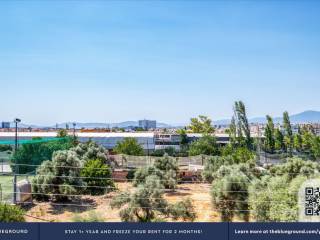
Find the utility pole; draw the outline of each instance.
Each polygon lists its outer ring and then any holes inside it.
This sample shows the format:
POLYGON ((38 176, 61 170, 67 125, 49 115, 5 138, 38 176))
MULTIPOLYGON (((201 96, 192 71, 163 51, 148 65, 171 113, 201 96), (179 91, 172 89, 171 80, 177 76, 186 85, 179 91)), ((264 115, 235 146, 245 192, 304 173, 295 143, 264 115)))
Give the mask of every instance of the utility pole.
MULTIPOLYGON (((15 158, 14 178, 13 187, 13 203, 16 204, 17 200, 16 196, 17 192, 17 178, 18 168, 17 163, 15 158)), ((15 127, 15 153, 17 152, 18 146, 18 123, 22 122, 21 121, 20 119, 16 118, 14 119, 15 127)))

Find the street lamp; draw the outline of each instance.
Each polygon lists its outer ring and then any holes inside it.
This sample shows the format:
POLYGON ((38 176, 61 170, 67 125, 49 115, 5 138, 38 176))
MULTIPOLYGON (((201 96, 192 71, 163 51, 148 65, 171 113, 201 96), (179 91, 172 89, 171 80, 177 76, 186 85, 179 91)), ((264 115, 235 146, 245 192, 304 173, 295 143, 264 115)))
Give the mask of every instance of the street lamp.
POLYGON ((14 119, 15 127, 15 151, 17 151, 18 145, 18 123, 22 122, 21 121, 20 119, 16 118, 14 119))
MULTIPOLYGON (((16 200, 17 186, 17 175, 16 175, 18 171, 17 163, 16 161, 16 157, 15 159, 15 166, 14 175, 13 192, 13 203, 16 204, 16 200)), ((15 154, 18 148, 18 123, 22 122, 21 121, 21 119, 17 118, 14 119, 15 127, 15 154)))
POLYGON ((75 139, 76 135, 76 133, 75 135, 76 129, 75 130, 76 126, 76 123, 74 121, 73 126, 73 134, 75 139))

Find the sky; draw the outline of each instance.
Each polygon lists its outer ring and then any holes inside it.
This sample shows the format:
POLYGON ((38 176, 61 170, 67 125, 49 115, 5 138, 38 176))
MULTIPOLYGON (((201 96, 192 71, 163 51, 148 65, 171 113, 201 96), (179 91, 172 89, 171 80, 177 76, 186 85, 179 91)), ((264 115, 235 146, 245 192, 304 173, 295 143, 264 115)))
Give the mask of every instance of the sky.
POLYGON ((249 117, 270 115, 279 116, 286 110, 293 114, 306 110, 320 110, 319 92, 320 88, 320 1, 314 1, 155 1, 83 1, 17 1, 0 1, 0 121, 10 121, 17 116, 25 123, 46 125, 69 121, 86 122, 117 122, 142 119, 153 119, 170 124, 187 123, 190 118, 200 114, 207 115, 214 120, 231 118, 233 101, 242 100, 246 105, 249 117))

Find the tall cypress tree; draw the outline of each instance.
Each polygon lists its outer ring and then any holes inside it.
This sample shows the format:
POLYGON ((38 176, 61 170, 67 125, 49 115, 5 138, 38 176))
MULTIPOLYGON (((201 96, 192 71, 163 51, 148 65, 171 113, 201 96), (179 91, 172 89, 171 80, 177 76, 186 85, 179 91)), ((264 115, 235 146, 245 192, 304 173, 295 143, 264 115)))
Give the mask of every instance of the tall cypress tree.
POLYGON ((229 129, 229 133, 230 143, 232 147, 235 147, 237 143, 237 128, 235 120, 235 119, 234 115, 231 120, 230 126, 229 129))
POLYGON ((267 123, 265 131, 265 150, 271 153, 274 153, 275 147, 275 141, 274 132, 275 132, 273 120, 269 115, 266 116, 267 120, 267 123))
POLYGON ((275 135, 274 133, 275 139, 275 149, 278 150, 283 150, 281 151, 285 150, 284 139, 284 137, 282 133, 279 129, 275 129, 275 135))
POLYGON ((253 146, 252 145, 253 142, 251 137, 250 130, 249 122, 247 117, 246 110, 244 103, 241 101, 237 101, 239 102, 235 102, 235 111, 236 119, 238 122, 237 126, 238 126, 239 139, 243 133, 245 138, 244 141, 245 145, 250 149, 252 149, 253 146))
POLYGON ((283 125, 285 132, 285 144, 288 152, 290 156, 292 156, 293 146, 293 134, 290 120, 289 115, 287 111, 286 110, 283 114, 283 125))

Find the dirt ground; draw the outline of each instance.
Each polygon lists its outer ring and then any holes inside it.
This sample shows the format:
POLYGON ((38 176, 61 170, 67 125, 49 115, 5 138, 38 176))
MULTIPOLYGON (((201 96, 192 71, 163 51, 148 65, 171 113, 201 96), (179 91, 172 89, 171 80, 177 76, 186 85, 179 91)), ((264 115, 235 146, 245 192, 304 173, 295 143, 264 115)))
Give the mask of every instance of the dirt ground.
MULTIPOLYGON (((65 222, 74 221, 74 217, 86 217, 90 212, 94 212, 106 222, 120 222, 119 209, 110 209, 110 202, 114 196, 120 192, 112 192, 102 196, 83 196, 80 202, 76 203, 72 202, 69 206, 54 205, 47 202, 34 202, 33 206, 29 206, 26 213, 31 217, 26 217, 27 222, 41 222, 41 219, 49 221, 60 222, 65 222), (81 204, 86 205, 81 207, 70 205, 73 204, 81 204)), ((177 191, 173 192, 167 192, 164 197, 171 203, 173 203, 187 198, 191 199, 197 215, 196 222, 219 222, 219 214, 212 209, 210 194, 210 184, 179 184, 177 191)), ((117 183, 118 191, 130 191, 134 190, 130 183, 117 183)))

